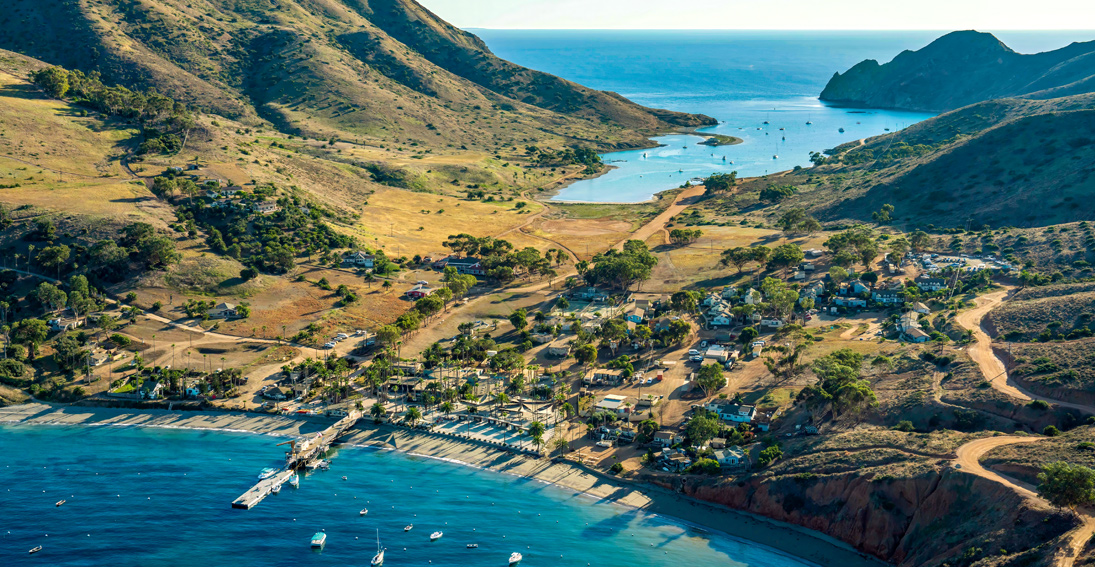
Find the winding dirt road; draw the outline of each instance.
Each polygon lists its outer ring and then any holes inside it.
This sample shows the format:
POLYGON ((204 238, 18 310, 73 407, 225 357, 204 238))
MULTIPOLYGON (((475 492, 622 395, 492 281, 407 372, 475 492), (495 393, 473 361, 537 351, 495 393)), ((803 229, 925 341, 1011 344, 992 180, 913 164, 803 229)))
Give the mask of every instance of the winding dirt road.
MULTIPOLYGON (((1004 485, 1014 490, 1023 497, 1034 499, 1048 506, 1051 505, 1038 495, 1036 487, 1008 476, 984 468, 979 461, 984 454, 995 448, 1008 445, 1043 441, 1044 437, 1000 436, 984 438, 972 441, 961 446, 956 451, 957 457, 955 461, 960 470, 1004 485)), ((1056 560, 1059 567, 1071 567, 1088 542, 1095 534, 1095 516, 1091 509, 1079 509, 1075 512, 1081 523, 1068 534, 1067 544, 1058 549, 1056 560)))
POLYGON ((985 379, 995 389, 1007 395, 1024 401, 1039 400, 1065 408, 1073 409, 1095 415, 1095 407, 1041 396, 1026 390, 1008 375, 1005 365, 993 352, 991 339, 982 328, 983 317, 1007 298, 1011 289, 983 295, 975 299, 976 307, 958 315, 957 320, 960 325, 973 331, 975 341, 969 346, 968 351, 972 360, 977 363, 985 379))

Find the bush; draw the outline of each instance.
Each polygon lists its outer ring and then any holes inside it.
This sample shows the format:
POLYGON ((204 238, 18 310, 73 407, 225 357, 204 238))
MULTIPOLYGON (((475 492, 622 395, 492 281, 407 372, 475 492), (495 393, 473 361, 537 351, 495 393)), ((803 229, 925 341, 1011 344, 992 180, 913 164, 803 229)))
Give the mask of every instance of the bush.
POLYGON ((911 432, 915 430, 914 426, 912 422, 908 420, 902 420, 896 424, 893 428, 895 430, 905 432, 911 432))
POLYGON ((129 346, 132 342, 129 338, 121 334, 115 333, 110 336, 110 340, 116 345, 122 348, 129 346))
POLYGON ((1042 434, 1049 437, 1054 437, 1060 435, 1060 430, 1056 427, 1052 425, 1048 425, 1043 429, 1042 434))
POLYGON ((1046 402, 1042 400, 1033 400, 1026 405, 1033 409, 1044 411, 1049 409, 1050 405, 1046 402))
POLYGON ((610 467, 610 472, 614 474, 619 474, 623 472, 623 468, 622 464, 617 462, 610 467))

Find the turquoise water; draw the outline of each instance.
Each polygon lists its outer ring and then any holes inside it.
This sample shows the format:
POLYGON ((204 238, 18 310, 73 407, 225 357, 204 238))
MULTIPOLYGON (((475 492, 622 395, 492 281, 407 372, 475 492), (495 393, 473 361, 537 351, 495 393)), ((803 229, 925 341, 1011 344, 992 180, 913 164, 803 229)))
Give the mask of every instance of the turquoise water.
POLYGON ((379 528, 388 566, 505 566, 510 553, 520 551, 525 557, 522 566, 669 566, 682 564, 769 567, 795 567, 807 564, 743 540, 697 530, 664 518, 593 499, 543 483, 436 460, 368 448, 341 447, 330 470, 302 478, 299 490, 288 486, 249 511, 230 509, 230 502, 251 485, 260 469, 278 464, 280 438, 213 431, 64 426, 0 426, 0 449, 8 458, 0 469, 3 527, 0 531, 0 562, 4 565, 97 566, 138 566, 367 565, 375 552, 375 530, 379 528), (309 549, 310 536, 323 529, 329 537, 322 552, 309 549), (445 537, 431 544, 429 533, 441 529, 445 537), (42 552, 28 556, 27 549, 42 545, 42 552), (404 534, 403 525, 414 523, 414 530, 404 534), (467 543, 479 543, 479 549, 467 550, 467 543), (359 518, 359 509, 368 507, 369 514, 359 518))
MULTIPOLYGON (((578 31, 474 30, 497 55, 525 66, 555 74, 593 88, 617 92, 646 106, 706 114, 720 120, 719 126, 704 130, 743 138, 744 144, 714 148, 696 145, 698 137, 670 136, 655 139, 665 146, 652 150, 607 154, 602 159, 618 168, 596 179, 579 181, 562 190, 554 199, 599 202, 636 202, 649 199, 654 193, 680 186, 684 181, 718 172, 736 171, 744 177, 809 166, 809 154, 847 142, 901 128, 925 119, 931 114, 831 107, 816 100, 829 78, 868 57, 887 62, 904 49, 918 49, 942 34, 931 31, 867 32, 711 31, 578 31)), ((1094 39, 1092 32, 1005 32, 998 36, 1022 53, 1055 49, 1074 40, 1094 39)))

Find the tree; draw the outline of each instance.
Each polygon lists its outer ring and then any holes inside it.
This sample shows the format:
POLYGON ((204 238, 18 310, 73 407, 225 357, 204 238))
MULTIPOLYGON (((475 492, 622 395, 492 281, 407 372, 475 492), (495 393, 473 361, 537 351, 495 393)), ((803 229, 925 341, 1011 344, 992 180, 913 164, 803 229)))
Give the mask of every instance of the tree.
POLYGON ((70 256, 70 250, 68 246, 63 245, 57 246, 49 246, 44 248, 39 251, 36 257, 36 261, 42 266, 50 268, 56 268, 59 273, 62 267, 68 260, 70 256))
POLYGON ((776 223, 784 232, 795 232, 803 221, 808 217, 804 209, 798 208, 792 208, 784 213, 776 223))
POLYGON ((682 319, 678 319, 670 322, 669 326, 664 330, 664 336, 670 343, 680 343, 691 334, 692 329, 690 324, 682 319))
POLYGON ((931 238, 925 231, 917 230, 909 236, 909 243, 913 251, 920 253, 927 249, 931 242, 931 238))
POLYGON ((35 295, 40 302, 51 310, 55 311, 64 308, 68 301, 67 294, 55 286, 49 283, 43 282, 36 288, 35 295))
POLYGON ((743 267, 754 260, 754 255, 751 249, 746 247, 735 247, 735 248, 724 250, 721 255, 720 265, 725 266, 733 265, 739 274, 742 271, 743 267))
POLYGON ((830 268, 828 273, 831 281, 835 287, 839 287, 840 284, 848 279, 849 275, 848 271, 839 266, 834 266, 830 268))
POLYGON ((739 337, 740 341, 744 344, 749 344, 755 340, 759 336, 759 332, 755 328, 751 327, 745 327, 742 331, 739 337))
POLYGON ((70 87, 68 70, 58 67, 49 67, 32 73, 31 76, 32 81, 44 89, 49 96, 59 99, 64 97, 70 87))
POLYGON ((872 213, 872 218, 880 225, 887 224, 892 221, 892 214, 896 208, 890 204, 884 204, 879 211, 872 213))
POLYGON ((1095 500, 1095 470, 1087 467, 1058 461, 1045 464, 1042 468, 1042 472, 1038 474, 1038 494, 1055 506, 1074 509, 1078 506, 1091 505, 1095 500))
POLYGON ((777 203, 795 194, 796 190, 794 186, 784 185, 780 186, 774 185, 770 185, 759 192, 759 200, 772 203, 777 203))
POLYGON ((702 446, 709 440, 715 437, 720 429, 721 425, 718 418, 705 410, 703 411, 697 410, 695 415, 690 419, 686 427, 685 432, 692 444, 698 446, 702 446))
POLYGON ((773 445, 764 449, 759 453, 757 463, 757 468, 764 468, 776 460, 782 458, 783 454, 779 446, 773 445))
POLYGON ((888 246, 889 251, 891 255, 891 259, 899 263, 910 250, 910 242, 903 237, 899 237, 891 241, 888 246))
POLYGON ((374 423, 380 424, 386 414, 386 408, 382 403, 378 401, 372 405, 370 409, 370 413, 374 419, 374 423))
POLYGON ((417 407, 411 406, 405 413, 405 420, 413 426, 420 420, 422 419, 422 414, 421 410, 417 407))
POLYGON ((723 370, 722 366, 716 363, 703 365, 696 374, 695 384, 703 390, 705 398, 709 396, 726 386, 726 380, 723 374, 723 370))
POLYGON ((246 267, 240 271, 240 276, 243 281, 249 281, 253 279, 258 276, 258 272, 254 268, 246 267))
POLYGON ((397 342, 402 334, 399 328, 393 325, 384 325, 377 330, 377 340, 382 344, 391 346, 397 342))
POLYGON ((558 451, 560 457, 569 447, 569 442, 565 438, 561 437, 555 437, 551 442, 551 447, 553 450, 558 451))
POLYGON ((560 295, 555 302, 555 306, 559 309, 564 310, 568 309, 570 305, 569 302, 565 296, 560 295))
POLYGON ((543 436, 546 431, 545 425, 539 421, 532 421, 528 427, 528 433, 537 447, 537 451, 538 453, 544 440, 543 436))
POLYGON ((736 183, 737 172, 733 171, 729 173, 717 173, 713 174, 704 180, 704 185, 710 192, 724 192, 733 188, 736 183))
POLYGON ((48 327, 45 321, 38 319, 24 319, 15 323, 12 327, 12 341, 17 344, 26 345, 32 358, 36 355, 38 345, 42 344, 48 336, 48 327))
POLYGON ((523 308, 521 308, 512 312, 509 316, 509 321, 515 329, 519 330, 524 329, 527 325, 527 311, 523 308))
POLYGON ((585 344, 578 347, 574 350, 574 357, 577 362, 583 365, 588 365, 597 359, 597 349, 591 344, 585 344))
POLYGON ((419 299, 415 303, 415 310, 428 318, 440 311, 444 306, 443 300, 439 297, 432 295, 428 295, 419 299))
POLYGON ((778 246, 774 249, 768 263, 769 267, 775 269, 781 269, 785 270, 792 266, 796 266, 802 262, 805 256, 799 245, 789 243, 778 246))
POLYGON ((675 311, 685 313, 691 313, 696 311, 700 297, 698 292, 687 290, 682 290, 672 294, 670 300, 670 307, 675 311))

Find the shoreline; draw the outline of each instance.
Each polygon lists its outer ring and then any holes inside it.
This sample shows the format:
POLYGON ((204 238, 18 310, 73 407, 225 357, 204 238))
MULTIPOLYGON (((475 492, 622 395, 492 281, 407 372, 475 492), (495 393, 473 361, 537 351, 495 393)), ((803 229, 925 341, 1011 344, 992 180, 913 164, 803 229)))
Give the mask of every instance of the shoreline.
MULTIPOLYGON (((531 458, 465 440, 387 425, 376 425, 364 418, 337 443, 344 446, 373 447, 399 451, 409 457, 435 459, 552 485, 601 501, 612 503, 664 518, 687 528, 715 531, 816 565, 840 565, 850 567, 878 567, 886 564, 822 533, 694 499, 648 483, 616 479, 573 462, 531 458)), ((271 415, 206 411, 180 412, 164 410, 142 410, 72 406, 57 406, 41 403, 0 407, 0 425, 112 426, 207 430, 287 437, 293 437, 321 430, 334 421, 271 415)))

